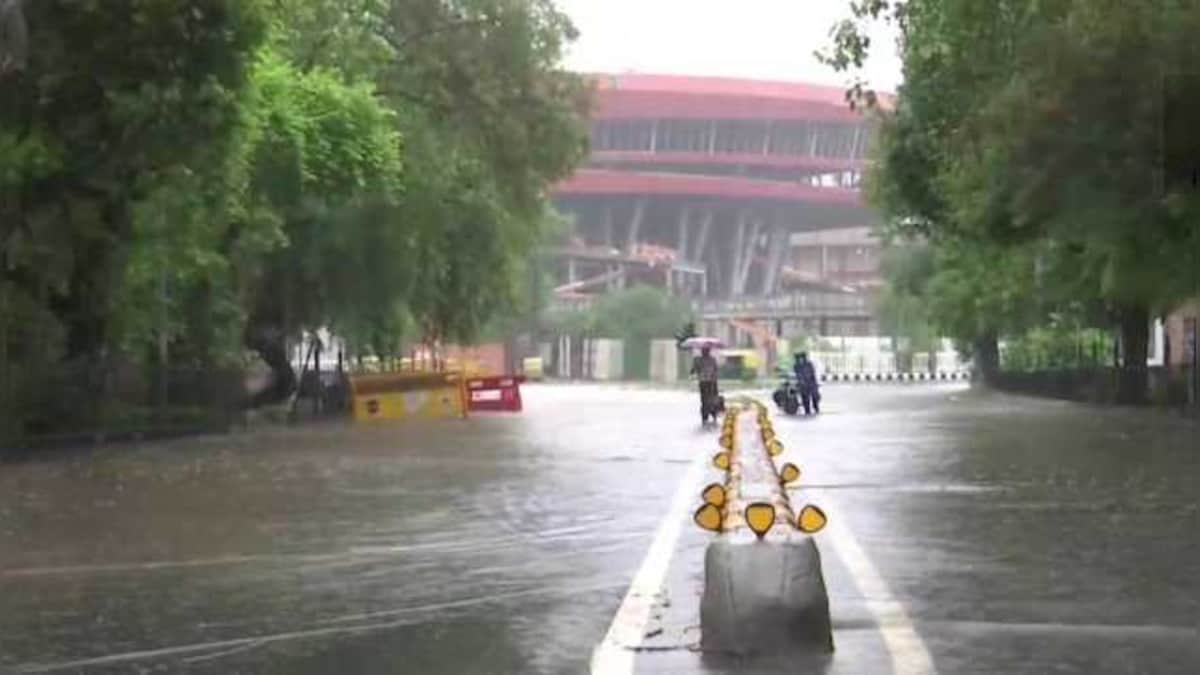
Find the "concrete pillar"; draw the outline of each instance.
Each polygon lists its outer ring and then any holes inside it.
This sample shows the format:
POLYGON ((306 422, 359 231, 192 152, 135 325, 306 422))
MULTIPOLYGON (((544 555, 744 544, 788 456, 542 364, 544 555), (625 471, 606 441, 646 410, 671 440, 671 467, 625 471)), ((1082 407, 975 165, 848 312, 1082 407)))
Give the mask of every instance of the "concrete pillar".
POLYGON ((711 268, 712 277, 710 289, 712 294, 720 296, 727 295, 725 266, 725 262, 718 247, 715 246, 711 248, 709 258, 711 262, 710 270, 711 268))
POLYGON ((653 153, 657 152, 658 138, 658 131, 659 121, 655 119, 652 123, 650 142, 650 152, 653 153))
POLYGON ((762 294, 767 297, 775 292, 778 285, 778 278, 783 258, 787 245, 787 232, 781 225, 777 225, 772 228, 769 245, 767 267, 764 271, 762 289, 762 294))
POLYGON ((705 259, 705 248, 708 239, 711 226, 715 216, 715 210, 711 207, 705 211, 701 224, 701 227, 695 251, 690 257, 690 260, 701 262, 705 259))
POLYGON ((629 226, 628 231, 627 249, 632 250, 638 239, 647 204, 647 198, 642 198, 637 201, 635 207, 629 226))
POLYGON ((651 344, 650 377, 652 381, 662 383, 673 383, 678 380, 679 370, 678 362, 679 352, 677 345, 673 340, 653 340, 651 344))
POLYGON ((569 257, 567 260, 567 283, 574 283, 578 281, 577 262, 575 258, 569 257))
POLYGON ((735 296, 740 294, 738 283, 740 275, 742 257, 745 241, 747 218, 747 212, 743 210, 738 212, 736 231, 734 238, 734 244, 731 250, 728 271, 728 289, 731 295, 735 296))
POLYGON ((752 220, 749 236, 743 243, 744 250, 740 258, 740 264, 735 283, 734 295, 744 295, 749 277, 749 272, 752 267, 757 248, 760 229, 763 223, 762 219, 752 220))
POLYGON ((677 253, 680 259, 686 260, 688 257, 688 229, 690 217, 690 207, 685 205, 681 210, 678 223, 678 228, 677 253))

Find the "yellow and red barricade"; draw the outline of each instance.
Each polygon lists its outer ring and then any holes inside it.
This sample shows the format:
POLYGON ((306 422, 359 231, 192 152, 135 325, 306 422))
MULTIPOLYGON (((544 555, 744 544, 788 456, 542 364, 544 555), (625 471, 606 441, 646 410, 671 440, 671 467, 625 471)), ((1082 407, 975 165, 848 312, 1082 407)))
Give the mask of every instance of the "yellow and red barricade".
POLYGON ((524 408, 520 392, 520 384, 525 381, 525 376, 506 375, 500 376, 469 378, 465 381, 468 394, 468 409, 472 411, 490 411, 519 412, 524 408))
POLYGON ((353 417, 357 420, 388 420, 414 418, 466 417, 469 408, 466 379, 461 372, 453 371, 435 372, 413 372, 357 374, 349 376, 353 417))

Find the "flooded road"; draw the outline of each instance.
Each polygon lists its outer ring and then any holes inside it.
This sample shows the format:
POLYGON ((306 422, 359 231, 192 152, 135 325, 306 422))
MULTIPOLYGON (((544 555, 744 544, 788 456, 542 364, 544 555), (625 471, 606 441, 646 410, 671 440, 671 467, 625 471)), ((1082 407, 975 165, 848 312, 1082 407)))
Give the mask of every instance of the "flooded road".
MULTIPOLYGON (((692 457, 715 450, 715 434, 698 430, 692 393, 608 387, 529 387, 523 415, 411 424, 334 424, 81 453, 57 453, 0 464, 0 672, 353 673, 584 673, 692 457)), ((1159 413, 1112 411, 935 386, 845 387, 827 389, 827 414, 814 420, 779 419, 776 430, 805 469, 805 488, 851 535, 911 618, 940 672, 1196 672, 1200 656, 1200 427, 1159 413)), ((832 671, 886 673, 889 661, 854 564, 844 547, 818 538, 826 557, 839 648, 832 671)), ((672 568, 693 569, 705 534, 688 527, 672 568)), ((686 644, 682 646, 651 672, 692 669, 686 644)))

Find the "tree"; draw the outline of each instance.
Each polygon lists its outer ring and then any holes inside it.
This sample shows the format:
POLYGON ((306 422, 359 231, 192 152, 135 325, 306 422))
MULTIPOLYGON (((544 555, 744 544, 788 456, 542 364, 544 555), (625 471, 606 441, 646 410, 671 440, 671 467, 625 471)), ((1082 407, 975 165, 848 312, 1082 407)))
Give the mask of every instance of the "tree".
POLYGON ((658 338, 671 338, 683 326, 693 320, 693 312, 686 299, 681 298, 655 287, 640 285, 605 295, 598 299, 592 312, 594 328, 600 335, 632 341, 645 341, 658 338))
POLYGON ((524 290, 528 259, 545 233, 547 186, 567 175, 584 157, 586 130, 581 121, 589 103, 583 78, 561 70, 563 48, 576 34, 568 19, 547 0, 384 0, 293 2, 286 29, 293 56, 307 64, 360 71, 376 83, 378 93, 397 113, 397 126, 406 141, 405 216, 421 234, 411 310, 428 338, 472 339, 497 312, 511 307, 524 290))
POLYGON ((0 404, 6 411, 22 387, 9 364, 56 366, 68 360, 116 362, 142 369, 179 364, 200 368, 241 361, 243 345, 257 351, 279 376, 267 399, 286 396, 296 385, 286 349, 288 340, 316 327, 331 327, 364 352, 394 353, 404 339, 471 339, 493 318, 515 309, 528 294, 532 255, 548 229, 547 186, 568 173, 584 155, 587 90, 581 78, 561 70, 562 50, 575 31, 548 0, 115 0, 103 3, 0 0, 0 136, 0 404))
POLYGON ((931 351, 938 332, 933 324, 927 297, 929 283, 935 272, 933 249, 927 246, 893 246, 886 247, 881 269, 887 283, 880 297, 879 306, 881 328, 884 333, 903 340, 903 346, 897 345, 898 367, 903 370, 909 370, 912 351, 931 351))
MULTIPOLYGON (((872 197, 896 223, 895 230, 928 237, 934 246, 986 253, 1018 248, 1036 252, 1039 289, 1062 302, 1082 306, 1090 317, 1101 304, 1121 331, 1124 355, 1121 398, 1130 401, 1144 397, 1149 317, 1191 291, 1179 279, 1196 276, 1187 267, 1200 257, 1194 197, 1162 184, 1162 83, 1165 75, 1184 71, 1198 49, 1190 37, 1200 21, 1200 8, 1165 0, 1143 3, 1011 0, 993 3, 959 3, 942 0, 855 3, 857 21, 891 15, 901 26, 905 79, 893 112, 885 112, 879 164, 872 176, 872 197)), ((852 19, 839 28, 830 62, 846 69, 861 63, 861 24, 852 19)), ((1200 100, 1200 88, 1184 79, 1179 98, 1200 100)))
POLYGON ((68 357, 93 358, 100 355, 106 342, 116 286, 132 234, 135 204, 152 190, 162 176, 186 167, 227 142, 237 117, 237 93, 245 81, 248 59, 262 36, 262 19, 257 3, 228 0, 205 2, 133 0, 83 4, 61 0, 47 0, 24 5, 30 46, 23 68, 3 73, 4 96, 0 98, 0 239, 4 247, 3 283, 13 292, 34 300, 48 310, 65 329, 63 349, 68 357))
POLYGON ((258 352, 279 376, 274 396, 286 395, 293 386, 286 339, 305 329, 376 322, 395 314, 397 304, 412 288, 417 232, 401 218, 402 169, 400 136, 395 127, 394 114, 377 100, 370 84, 346 84, 335 73, 319 69, 302 72, 269 50, 261 57, 256 71, 258 140, 251 153, 251 196, 277 216, 283 241, 260 260, 247 283, 250 291, 245 344, 258 352))

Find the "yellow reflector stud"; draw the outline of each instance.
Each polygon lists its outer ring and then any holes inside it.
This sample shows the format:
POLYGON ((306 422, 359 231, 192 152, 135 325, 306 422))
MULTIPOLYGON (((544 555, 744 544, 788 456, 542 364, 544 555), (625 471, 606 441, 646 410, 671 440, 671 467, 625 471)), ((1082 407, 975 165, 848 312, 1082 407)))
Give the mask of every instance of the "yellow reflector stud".
POLYGON ((724 487, 717 483, 711 483, 702 492, 702 497, 705 502, 718 508, 723 507, 726 501, 726 492, 724 487))
POLYGON ((800 477, 801 473, 800 469, 794 463, 787 463, 780 469, 780 476, 783 483, 786 484, 792 483, 800 477))
POLYGON ((719 452, 713 458, 713 464, 719 469, 724 470, 728 470, 730 466, 730 457, 728 452, 719 452))
POLYGON ((731 450, 733 446, 733 439, 732 435, 723 435, 720 439, 719 446, 727 450, 731 450))
POLYGON ((800 530, 807 534, 814 534, 824 528, 827 523, 827 518, 824 512, 820 508, 811 505, 807 505, 802 509, 798 518, 797 525, 800 530))
POLYGON ((722 518, 721 512, 719 508, 710 503, 704 503, 695 513, 693 518, 695 523, 703 529, 713 532, 718 532, 721 530, 722 518))
POLYGON ((772 457, 780 455, 784 451, 784 447, 782 443, 776 439, 772 439, 766 444, 768 452, 772 457))
POLYGON ((744 517, 748 527, 761 539, 773 526, 775 519, 775 509, 772 504, 763 502, 757 502, 749 504, 745 509, 744 517))

